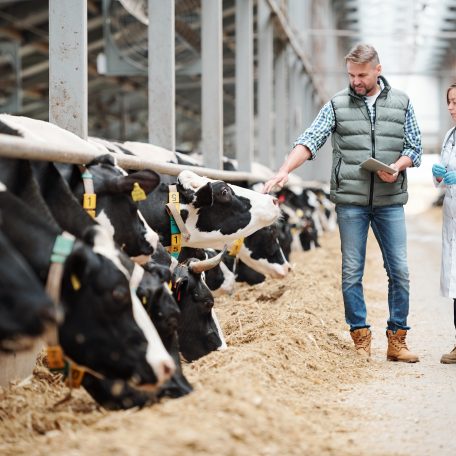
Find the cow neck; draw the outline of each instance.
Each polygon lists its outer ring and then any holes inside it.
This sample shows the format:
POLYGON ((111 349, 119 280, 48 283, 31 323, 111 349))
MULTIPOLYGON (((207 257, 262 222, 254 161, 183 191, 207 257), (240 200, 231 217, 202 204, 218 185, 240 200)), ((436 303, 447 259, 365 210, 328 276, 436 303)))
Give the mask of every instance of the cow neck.
POLYGON ((169 185, 168 202, 166 205, 170 220, 170 245, 167 249, 171 256, 177 259, 182 248, 182 236, 186 242, 190 239, 190 234, 180 214, 180 196, 176 185, 169 185))
POLYGON ((90 172, 86 167, 81 165, 78 170, 80 170, 84 188, 83 201, 83 207, 86 212, 94 219, 96 215, 96 195, 94 189, 93 175, 90 172))
MULTIPOLYGON (((79 365, 64 354, 59 342, 57 325, 51 328, 47 335, 47 361, 49 370, 63 374, 66 385, 71 388, 79 388, 86 372, 98 378, 104 378, 100 374, 85 366, 79 365)), ((61 290, 61 284, 66 260, 71 253, 75 243, 75 237, 68 232, 64 231, 56 237, 52 250, 48 275, 46 283, 45 290, 52 300, 57 311, 59 306, 61 290)), ((81 285, 78 278, 72 275, 71 280, 73 288, 77 290, 81 285)))

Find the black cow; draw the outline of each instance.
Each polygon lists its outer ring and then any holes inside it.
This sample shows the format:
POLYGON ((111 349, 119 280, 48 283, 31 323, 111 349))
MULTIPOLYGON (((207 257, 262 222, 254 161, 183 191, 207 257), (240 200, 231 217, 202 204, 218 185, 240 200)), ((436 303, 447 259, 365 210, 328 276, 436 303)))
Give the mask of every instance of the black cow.
POLYGON ((201 261, 197 259, 189 259, 175 267, 172 277, 173 294, 179 306, 181 313, 178 330, 180 350, 184 358, 188 361, 196 360, 212 351, 222 348, 226 346, 217 320, 213 311, 214 300, 210 291, 201 276, 206 271, 219 264, 224 252, 220 252, 216 257, 201 261))
POLYGON ((176 365, 176 369, 172 378, 162 385, 157 393, 158 397, 170 397, 174 398, 183 396, 191 392, 193 388, 183 374, 180 360, 178 335, 177 331, 181 314, 180 310, 168 287, 168 283, 171 279, 171 274, 169 269, 159 265, 150 262, 144 265, 145 272, 142 279, 137 289, 137 293, 156 328, 165 347, 172 357, 176 365))
MULTIPOLYGON (((16 351, 30 348, 33 343, 33 339, 43 333, 47 325, 56 324, 54 307, 52 301, 45 292, 42 285, 24 259, 11 244, 7 238, 0 232, 0 350, 11 351, 16 351)), ((0 217, 0 229, 1 231, 1 215, 0 217)))
MULTIPOLYGON (((59 341, 66 355, 78 363, 89 368, 105 377, 127 380, 135 383, 156 384, 158 379, 152 367, 158 363, 166 363, 169 377, 173 371, 169 356, 164 354, 164 349, 152 325, 139 301, 131 292, 126 272, 121 264, 111 239, 97 226, 87 233, 87 241, 91 243, 91 247, 76 239, 71 252, 66 259, 61 284, 61 302, 63 307, 64 319, 59 328, 59 341), (156 358, 153 350, 158 350, 156 358)), ((47 278, 51 253, 56 238, 61 232, 28 207, 19 199, 7 191, 0 191, 0 208, 10 215, 3 222, 3 232, 44 283, 47 278)))

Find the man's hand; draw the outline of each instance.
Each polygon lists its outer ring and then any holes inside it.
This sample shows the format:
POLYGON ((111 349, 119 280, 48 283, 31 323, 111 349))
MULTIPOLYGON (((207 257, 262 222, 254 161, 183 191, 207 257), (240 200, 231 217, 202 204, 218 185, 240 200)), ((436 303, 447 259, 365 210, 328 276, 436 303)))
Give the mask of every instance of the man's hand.
POLYGON ((272 191, 275 186, 277 186, 281 188, 287 183, 288 179, 288 172, 281 170, 279 170, 277 174, 275 176, 265 183, 264 187, 262 191, 264 193, 268 193, 272 191))
POLYGON ((399 168, 395 163, 388 165, 391 167, 397 170, 395 174, 390 174, 384 171, 377 171, 377 174, 380 179, 385 182, 392 183, 396 182, 399 172, 399 168))

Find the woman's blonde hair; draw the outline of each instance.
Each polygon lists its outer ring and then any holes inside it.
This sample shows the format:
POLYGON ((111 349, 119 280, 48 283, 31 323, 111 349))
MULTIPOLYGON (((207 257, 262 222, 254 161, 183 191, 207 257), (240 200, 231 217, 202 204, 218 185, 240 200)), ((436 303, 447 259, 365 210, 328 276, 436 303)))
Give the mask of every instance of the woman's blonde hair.
POLYGON ((375 48, 369 44, 359 43, 351 49, 345 57, 345 62, 350 61, 357 64, 372 63, 374 66, 380 64, 378 54, 375 48))

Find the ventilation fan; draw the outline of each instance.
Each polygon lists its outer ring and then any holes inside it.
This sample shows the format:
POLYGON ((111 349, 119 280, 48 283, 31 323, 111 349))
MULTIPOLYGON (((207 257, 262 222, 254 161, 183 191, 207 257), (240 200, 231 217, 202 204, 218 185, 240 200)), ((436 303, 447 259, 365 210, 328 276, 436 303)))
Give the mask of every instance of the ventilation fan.
MULTIPOLYGON (((130 66, 130 72, 125 68, 125 74, 140 73, 145 73, 147 69, 148 43, 148 0, 104 0, 105 24, 105 38, 110 47, 110 52, 106 52, 107 59, 111 58, 112 50, 121 61, 130 66)), ((175 7, 175 21, 176 39, 175 43, 176 55, 176 65, 182 66, 192 64, 200 59, 200 0, 177 0, 175 7)), ((122 74, 121 65, 117 63, 113 66, 118 66, 114 74, 122 74)), ((109 69, 113 62, 107 62, 108 73, 113 73, 109 69)))

